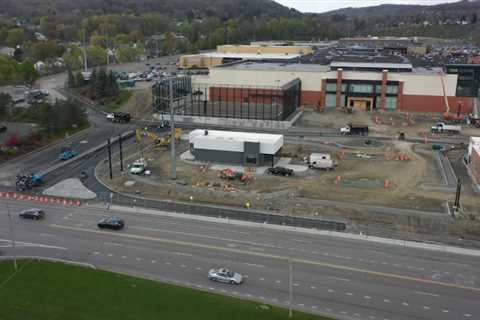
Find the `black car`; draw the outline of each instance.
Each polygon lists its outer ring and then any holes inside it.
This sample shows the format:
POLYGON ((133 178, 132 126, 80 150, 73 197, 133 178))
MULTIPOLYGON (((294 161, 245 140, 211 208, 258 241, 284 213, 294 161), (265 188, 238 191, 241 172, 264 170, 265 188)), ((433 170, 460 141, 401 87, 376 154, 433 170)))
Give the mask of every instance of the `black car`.
POLYGON ((3 125, 1 126, 0 127, 0 133, 6 132, 7 131, 7 127, 3 125))
POLYGON ((21 211, 19 215, 22 218, 26 219, 39 220, 39 219, 44 218, 45 214, 44 210, 33 208, 31 209, 29 209, 21 211))
POLYGON ((106 229, 119 230, 123 228, 124 226, 124 221, 121 219, 113 217, 108 217, 110 218, 105 218, 100 220, 97 225, 100 229, 106 229))
POLYGON ((273 175, 289 176, 293 175, 293 171, 294 170, 283 167, 271 167, 273 168, 268 168, 267 173, 273 175))

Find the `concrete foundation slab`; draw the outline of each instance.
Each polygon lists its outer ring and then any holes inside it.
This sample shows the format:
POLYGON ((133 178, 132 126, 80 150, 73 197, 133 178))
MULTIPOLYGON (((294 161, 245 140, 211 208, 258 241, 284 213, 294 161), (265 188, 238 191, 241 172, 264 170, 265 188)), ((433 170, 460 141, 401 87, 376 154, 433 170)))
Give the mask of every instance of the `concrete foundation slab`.
POLYGON ((68 179, 62 181, 51 187, 43 191, 44 195, 54 196, 68 198, 85 199, 85 200, 97 198, 96 194, 84 186, 80 180, 76 178, 72 178, 68 179))

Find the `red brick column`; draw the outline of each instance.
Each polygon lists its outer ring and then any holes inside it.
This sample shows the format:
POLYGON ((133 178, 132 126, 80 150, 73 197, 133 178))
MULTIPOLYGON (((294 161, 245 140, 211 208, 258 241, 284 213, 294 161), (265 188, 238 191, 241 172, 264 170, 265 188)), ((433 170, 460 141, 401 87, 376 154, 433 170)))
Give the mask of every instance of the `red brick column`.
POLYGON ((341 99, 342 89, 342 85, 343 69, 339 68, 341 69, 337 69, 336 95, 336 108, 339 109, 341 108, 341 99))
POLYGON ((404 85, 404 81, 399 81, 398 93, 397 98, 397 109, 398 111, 402 111, 403 109, 403 97, 404 85))
MULTIPOLYGON (((326 79, 322 79, 321 84, 320 96, 319 107, 321 109, 325 109, 326 105, 326 89, 327 81, 326 79)), ((319 109, 318 111, 320 111, 319 109)))
POLYGON ((385 106, 386 96, 387 86, 388 74, 388 70, 383 70, 382 73, 381 95, 381 102, 380 100, 381 110, 382 112, 385 111, 385 106))

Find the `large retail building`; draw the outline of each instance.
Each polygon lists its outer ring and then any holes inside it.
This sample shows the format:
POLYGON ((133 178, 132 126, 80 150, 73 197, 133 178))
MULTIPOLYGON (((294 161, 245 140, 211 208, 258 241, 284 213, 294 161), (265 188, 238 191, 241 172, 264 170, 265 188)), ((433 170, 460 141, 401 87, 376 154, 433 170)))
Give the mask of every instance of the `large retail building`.
POLYGON ((472 80, 465 81, 469 68, 463 64, 461 68, 447 67, 445 74, 443 70, 414 69, 411 64, 334 62, 330 65, 271 63, 262 63, 247 61, 218 66, 210 69, 209 75, 192 77, 192 89, 201 88, 205 92, 204 99, 215 99, 218 92, 231 92, 235 89, 242 94, 233 94, 229 96, 230 100, 246 102, 263 99, 262 88, 268 88, 268 99, 275 99, 274 103, 282 103, 282 95, 275 96, 275 87, 280 94, 282 86, 294 80, 300 82, 300 104, 317 109, 351 107, 358 110, 373 111, 383 110, 413 112, 435 112, 442 113, 446 111, 466 113, 472 112, 474 97, 478 89, 478 77, 480 70, 472 69, 472 80), (470 86, 467 91, 464 86, 470 86))

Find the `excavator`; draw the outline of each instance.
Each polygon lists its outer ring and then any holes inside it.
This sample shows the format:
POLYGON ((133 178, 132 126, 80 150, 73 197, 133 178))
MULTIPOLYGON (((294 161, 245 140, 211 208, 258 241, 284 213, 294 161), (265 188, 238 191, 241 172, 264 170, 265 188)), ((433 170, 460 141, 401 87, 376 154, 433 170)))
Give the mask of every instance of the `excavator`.
MULTIPOLYGON (((170 147, 171 139, 171 133, 168 133, 167 135, 159 137, 156 133, 148 131, 142 131, 141 129, 137 129, 136 132, 136 138, 138 142, 142 140, 142 136, 146 136, 155 143, 155 147, 168 149, 170 147)), ((178 141, 180 140, 182 133, 182 129, 180 128, 175 128, 175 140, 178 141)))

